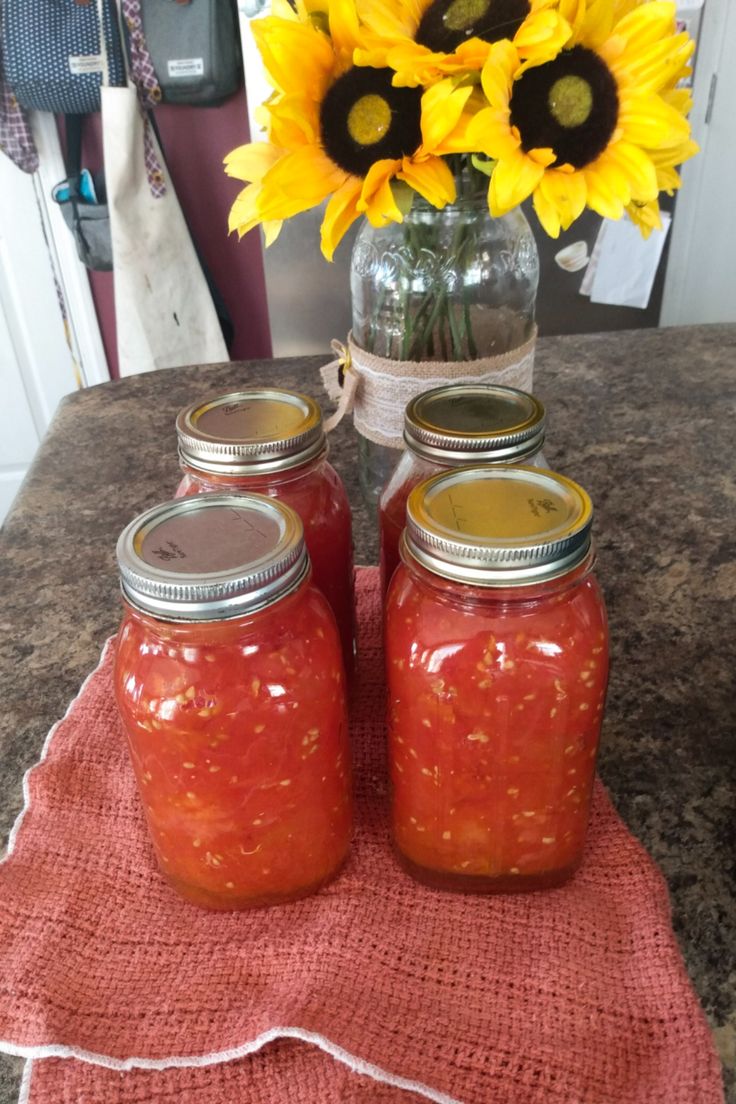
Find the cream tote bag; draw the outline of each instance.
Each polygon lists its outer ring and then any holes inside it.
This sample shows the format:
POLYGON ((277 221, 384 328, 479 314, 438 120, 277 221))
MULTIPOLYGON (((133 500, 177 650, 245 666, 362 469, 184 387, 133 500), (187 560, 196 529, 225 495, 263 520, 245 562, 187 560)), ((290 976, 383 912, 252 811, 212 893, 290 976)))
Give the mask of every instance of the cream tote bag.
POLYGON ((165 193, 154 197, 147 175, 144 151, 144 121, 130 76, 125 87, 110 87, 105 70, 101 96, 102 125, 106 188, 111 230, 117 341, 120 376, 126 376, 166 367, 227 361, 229 357, 212 300, 171 180, 155 136, 151 135, 164 178, 165 193))

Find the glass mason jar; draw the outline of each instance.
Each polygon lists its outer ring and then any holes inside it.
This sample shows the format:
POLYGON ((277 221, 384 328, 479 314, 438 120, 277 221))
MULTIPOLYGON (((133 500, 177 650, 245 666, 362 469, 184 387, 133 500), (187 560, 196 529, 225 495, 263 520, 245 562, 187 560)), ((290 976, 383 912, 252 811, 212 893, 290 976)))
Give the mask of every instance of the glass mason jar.
POLYGON ((557 885, 568 879, 582 860, 608 674, 607 624, 603 598, 594 576, 590 529, 592 506, 586 493, 571 481, 545 470, 526 468, 465 468, 443 473, 416 487, 409 497, 401 562, 389 592, 386 613, 386 650, 393 837, 401 864, 415 879, 439 888, 475 892, 514 892, 557 885))
MULTIPOLYGON (((487 178, 475 172, 459 176, 457 202, 439 210, 417 195, 402 224, 393 223, 377 228, 365 220, 353 248, 351 266, 352 334, 355 343, 366 351, 386 359, 420 361, 465 361, 506 353, 525 344, 533 334, 539 263, 535 239, 524 213, 518 208, 497 219, 488 213, 487 178)), ((360 480, 365 500, 375 505, 396 461, 396 451, 359 437, 360 480)))
POLYGON ((533 396, 517 389, 491 385, 455 384, 440 387, 421 393, 409 402, 405 411, 404 438, 406 446, 383 491, 379 502, 380 558, 382 592, 384 596, 399 560, 399 541, 405 524, 407 496, 416 485, 440 471, 469 464, 502 465, 527 463, 539 467, 547 466, 541 450, 545 439, 546 416, 543 404, 533 396))
POLYGON ((324 593, 335 615, 340 633, 347 676, 353 671, 355 642, 354 585, 351 512, 343 481, 327 459, 328 451, 320 407, 311 397, 283 389, 265 387, 209 397, 182 410, 176 418, 180 463, 184 475, 176 492, 176 497, 219 491, 254 492, 277 498, 296 510, 302 520, 306 545, 312 564, 314 584, 324 593))
POLYGON ((197 905, 217 909, 238 909, 293 900, 314 892, 337 872, 348 852, 352 820, 347 713, 340 645, 334 619, 323 595, 312 585, 301 523, 293 510, 265 496, 207 495, 158 505, 133 521, 121 535, 117 550, 125 609, 117 643, 115 670, 116 697, 156 859, 167 881, 184 897, 197 905))

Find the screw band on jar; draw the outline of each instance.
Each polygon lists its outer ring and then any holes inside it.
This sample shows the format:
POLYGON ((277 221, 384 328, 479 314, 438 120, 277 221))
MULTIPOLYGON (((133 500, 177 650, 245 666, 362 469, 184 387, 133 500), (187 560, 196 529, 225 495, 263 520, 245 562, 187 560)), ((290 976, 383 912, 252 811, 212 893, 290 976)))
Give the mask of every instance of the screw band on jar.
POLYGON ((132 521, 118 538, 117 555, 123 595, 132 606, 148 614, 173 621, 217 621, 254 613, 296 589, 310 569, 304 541, 302 524, 296 512, 281 502, 258 494, 214 494, 180 499, 155 506, 132 521))
POLYGON ((448 470, 416 486, 408 498, 404 547, 407 553, 428 570, 448 579, 489 587, 529 585, 564 575, 586 559, 591 547, 592 502, 583 488, 564 476, 542 469, 527 467, 505 468, 464 468, 448 470))
POLYGON ((455 384, 441 386, 422 393, 410 401, 406 408, 404 438, 408 448, 420 457, 446 465, 461 465, 473 463, 503 463, 522 462, 540 451, 545 439, 546 416, 543 404, 533 395, 514 388, 491 385, 469 384, 455 384))
POLYGON ((184 462, 197 470, 214 474, 268 473, 298 466, 319 455, 327 447, 321 411, 316 401, 306 395, 284 389, 262 387, 213 396, 190 405, 179 413, 176 423, 180 454, 184 462))

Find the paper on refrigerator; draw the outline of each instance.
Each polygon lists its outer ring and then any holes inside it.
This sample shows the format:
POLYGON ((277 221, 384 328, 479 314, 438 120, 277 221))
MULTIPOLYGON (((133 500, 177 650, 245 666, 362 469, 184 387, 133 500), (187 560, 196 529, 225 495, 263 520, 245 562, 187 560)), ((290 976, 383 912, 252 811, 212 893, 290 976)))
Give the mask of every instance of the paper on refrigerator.
POLYGON ((602 225, 579 292, 584 295, 589 295, 592 303, 647 309, 672 217, 666 212, 661 212, 662 231, 654 230, 648 239, 643 238, 638 228, 626 217, 617 222, 605 221, 602 225))

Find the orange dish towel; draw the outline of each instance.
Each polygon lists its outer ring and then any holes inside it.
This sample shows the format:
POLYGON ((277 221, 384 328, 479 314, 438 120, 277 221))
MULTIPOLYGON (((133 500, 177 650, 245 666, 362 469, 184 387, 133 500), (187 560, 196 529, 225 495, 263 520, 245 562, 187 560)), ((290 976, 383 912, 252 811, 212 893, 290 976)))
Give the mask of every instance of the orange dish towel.
POLYGON ((723 1100, 720 1069, 704 1016, 693 993, 671 928, 667 889, 658 871, 615 813, 601 785, 597 784, 586 861, 567 887, 525 896, 459 896, 422 888, 402 873, 391 855, 388 831, 379 586, 375 568, 358 571, 360 650, 352 729, 357 793, 357 827, 351 859, 336 881, 312 898, 274 909, 242 913, 206 912, 179 899, 156 871, 113 698, 111 646, 47 742, 43 761, 27 777, 27 801, 0 872, 0 1049, 39 1060, 27 1065, 24 1096, 32 1104, 196 1100, 198 1104, 338 1104, 417 1104, 425 1099, 445 1104, 714 1104, 723 1100))

